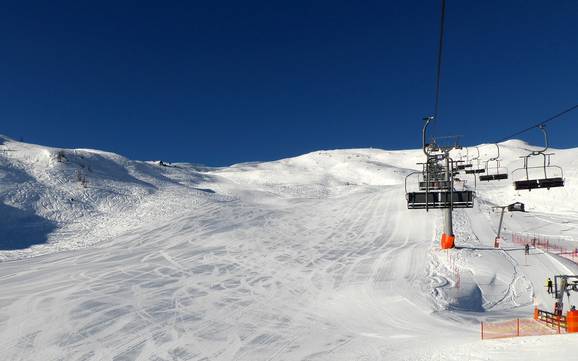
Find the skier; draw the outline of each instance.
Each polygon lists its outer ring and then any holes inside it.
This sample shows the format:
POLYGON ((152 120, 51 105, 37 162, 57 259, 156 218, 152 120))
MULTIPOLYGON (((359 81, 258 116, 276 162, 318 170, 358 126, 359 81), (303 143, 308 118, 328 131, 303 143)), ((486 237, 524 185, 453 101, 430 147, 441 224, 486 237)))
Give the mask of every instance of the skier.
POLYGON ((547 280, 547 291, 549 294, 553 293, 553 283, 551 279, 549 277, 547 280))
POLYGON ((525 254, 528 255, 529 255, 529 244, 526 244, 525 247, 525 254))

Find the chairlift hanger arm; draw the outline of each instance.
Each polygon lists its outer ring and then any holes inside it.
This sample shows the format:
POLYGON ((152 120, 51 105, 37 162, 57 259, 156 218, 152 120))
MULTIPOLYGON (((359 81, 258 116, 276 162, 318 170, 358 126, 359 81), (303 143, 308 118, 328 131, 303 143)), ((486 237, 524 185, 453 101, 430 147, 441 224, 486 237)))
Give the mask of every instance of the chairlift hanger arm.
POLYGON ((424 118, 425 122, 424 126, 422 130, 422 141, 423 151, 427 158, 428 156, 428 159, 430 155, 427 150, 426 143, 427 128, 430 123, 434 118, 433 116, 428 116, 424 118))
POLYGON ((497 161, 499 159, 500 155, 500 149, 498 143, 495 143, 495 145, 497 148, 497 156, 489 159, 489 161, 497 161))
POLYGON ((406 174, 405 181, 405 191, 406 195, 408 193, 407 188, 407 179, 411 176, 418 173, 422 173, 419 171, 414 171, 412 172, 407 175, 406 174))
POLYGON ((533 155, 544 154, 547 150, 549 147, 549 143, 548 134, 544 124, 542 124, 537 127, 543 132, 545 143, 545 147, 544 149, 540 151, 536 151, 532 152, 533 155))

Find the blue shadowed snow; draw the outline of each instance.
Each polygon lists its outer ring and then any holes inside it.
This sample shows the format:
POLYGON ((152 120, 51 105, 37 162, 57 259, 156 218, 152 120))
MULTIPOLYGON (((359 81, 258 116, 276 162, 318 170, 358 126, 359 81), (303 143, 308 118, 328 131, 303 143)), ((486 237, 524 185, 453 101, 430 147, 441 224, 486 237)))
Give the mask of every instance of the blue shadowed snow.
POLYGON ((4 204, 0 204, 0 250, 14 250, 27 248, 33 245, 46 243, 48 236, 56 227, 55 223, 35 214, 31 211, 26 211, 13 207, 4 204))

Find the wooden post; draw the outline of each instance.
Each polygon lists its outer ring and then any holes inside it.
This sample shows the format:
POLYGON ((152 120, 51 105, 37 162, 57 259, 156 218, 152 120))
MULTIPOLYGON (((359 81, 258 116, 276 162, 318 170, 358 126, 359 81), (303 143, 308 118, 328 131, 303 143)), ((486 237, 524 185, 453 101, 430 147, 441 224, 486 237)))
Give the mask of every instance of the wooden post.
POLYGON ((481 338, 483 341, 484 337, 483 326, 483 322, 481 322, 481 338))
POLYGON ((518 317, 517 320, 517 336, 520 336, 520 321, 518 317))
POLYGON ((562 333, 561 332, 560 327, 560 316, 558 315, 556 316, 557 324, 558 328, 557 326, 558 334, 562 333))

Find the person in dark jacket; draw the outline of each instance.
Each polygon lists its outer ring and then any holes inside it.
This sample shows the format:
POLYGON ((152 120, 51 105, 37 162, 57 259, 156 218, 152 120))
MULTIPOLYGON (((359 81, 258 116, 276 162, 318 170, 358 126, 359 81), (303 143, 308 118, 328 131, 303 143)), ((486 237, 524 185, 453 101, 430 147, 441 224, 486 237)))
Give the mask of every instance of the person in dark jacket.
POLYGON ((549 277, 547 280, 547 290, 549 294, 553 293, 553 283, 551 279, 549 277))

